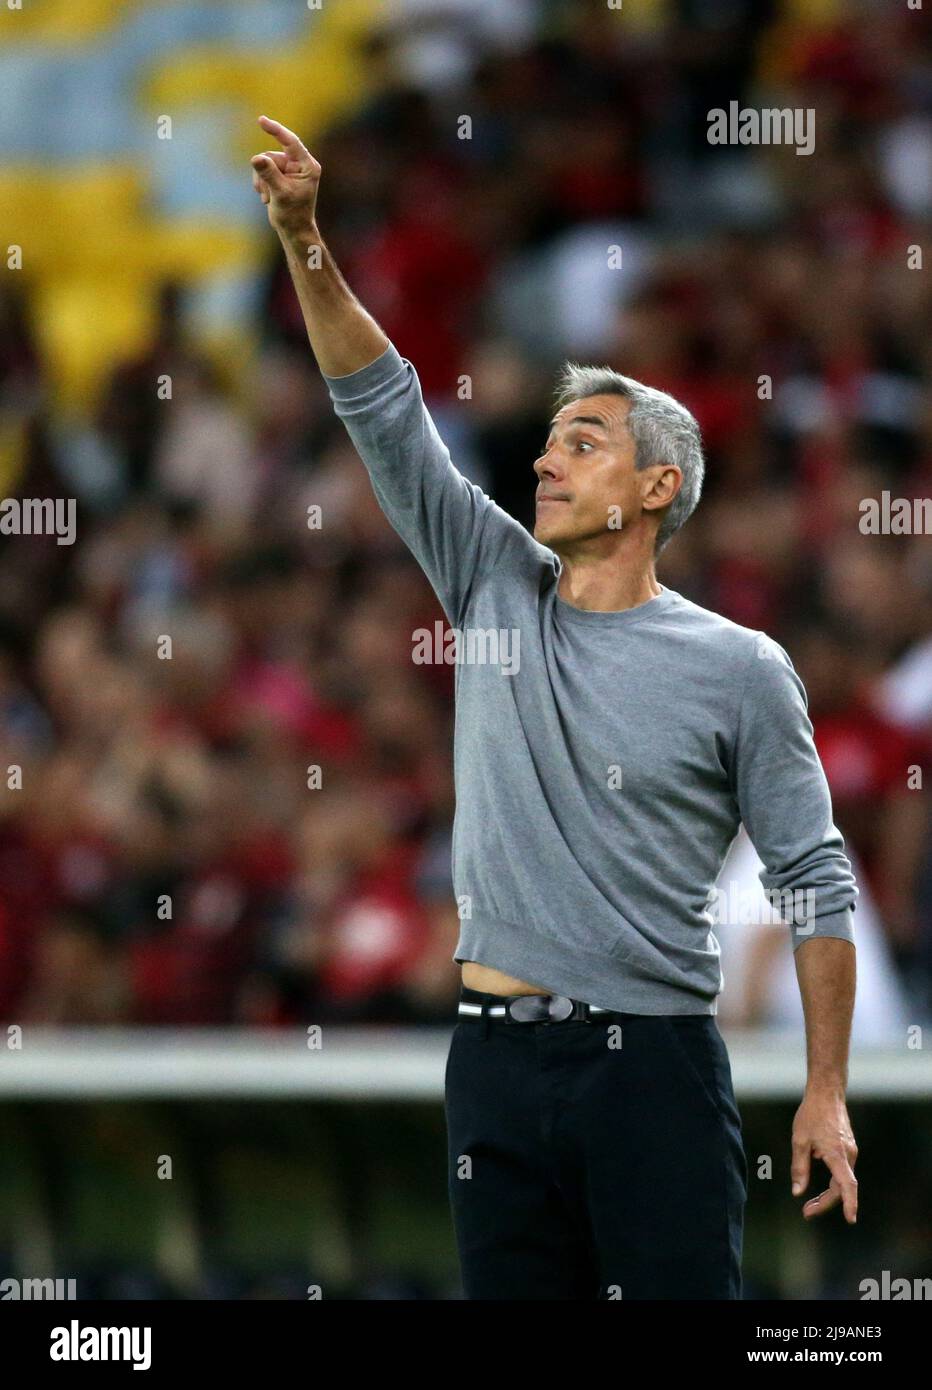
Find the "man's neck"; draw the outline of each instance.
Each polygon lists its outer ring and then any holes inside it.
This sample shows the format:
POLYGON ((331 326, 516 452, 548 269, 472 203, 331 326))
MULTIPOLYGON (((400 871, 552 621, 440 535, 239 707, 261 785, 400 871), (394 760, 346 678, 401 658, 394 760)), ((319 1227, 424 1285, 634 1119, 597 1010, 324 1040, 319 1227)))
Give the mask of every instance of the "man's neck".
POLYGON ((564 601, 584 610, 612 612, 633 608, 659 595, 662 590, 657 580, 652 560, 635 570, 621 570, 604 562, 589 564, 575 559, 563 559, 557 592, 564 601))

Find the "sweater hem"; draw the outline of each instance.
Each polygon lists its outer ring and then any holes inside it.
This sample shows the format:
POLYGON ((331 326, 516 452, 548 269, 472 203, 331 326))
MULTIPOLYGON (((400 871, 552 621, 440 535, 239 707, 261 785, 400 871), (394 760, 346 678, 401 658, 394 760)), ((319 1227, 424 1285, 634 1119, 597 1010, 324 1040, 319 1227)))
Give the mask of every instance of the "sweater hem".
POLYGON ((623 961, 582 952, 576 947, 561 948, 556 940, 552 944, 533 929, 488 916, 475 916, 463 922, 453 960, 460 964, 470 961, 501 971, 554 994, 561 994, 596 1006, 626 1013, 646 1015, 716 1015, 718 991, 710 999, 688 989, 659 980, 634 979, 623 961))

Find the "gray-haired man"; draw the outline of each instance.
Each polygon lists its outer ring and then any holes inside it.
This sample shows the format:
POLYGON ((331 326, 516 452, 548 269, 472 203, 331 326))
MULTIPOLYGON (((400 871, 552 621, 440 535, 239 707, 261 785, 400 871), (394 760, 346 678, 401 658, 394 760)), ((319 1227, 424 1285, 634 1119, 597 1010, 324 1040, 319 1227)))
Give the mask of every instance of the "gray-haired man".
POLYGON ((852 911, 857 892, 812 739, 803 690, 785 652, 769 639, 699 607, 656 581, 655 557, 700 500, 703 466, 697 424, 673 398, 604 369, 567 366, 546 441, 534 466, 539 480, 533 537, 456 471, 423 403, 416 374, 348 289, 319 235, 315 216, 320 167, 290 130, 260 118, 284 149, 253 157, 254 181, 283 244, 318 363, 386 514, 424 568, 455 630, 520 633, 520 664, 460 663, 456 673, 454 883, 461 910, 462 997, 445 1076, 451 1198, 465 1289, 470 1298, 732 1298, 740 1296, 740 1254, 747 1173, 728 1060, 714 1017, 722 979, 708 905, 719 870, 742 820, 764 863, 763 884, 786 904, 806 1018, 809 1081, 793 1129, 793 1192, 806 1189, 812 1155, 831 1169, 830 1187, 803 1208, 809 1218, 842 1201, 849 1222, 856 1216, 855 1147, 845 1105, 847 1054, 854 990, 852 911))

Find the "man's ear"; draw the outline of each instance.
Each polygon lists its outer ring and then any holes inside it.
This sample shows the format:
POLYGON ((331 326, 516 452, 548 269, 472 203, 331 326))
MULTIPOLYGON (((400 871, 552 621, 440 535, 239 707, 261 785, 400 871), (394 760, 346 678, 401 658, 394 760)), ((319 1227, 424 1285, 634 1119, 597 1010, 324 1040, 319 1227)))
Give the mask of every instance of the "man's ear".
POLYGON ((683 477, 681 469, 674 465, 656 465, 644 471, 649 475, 649 484, 642 498, 642 505, 645 510, 654 510, 667 507, 676 497, 682 485, 683 477))

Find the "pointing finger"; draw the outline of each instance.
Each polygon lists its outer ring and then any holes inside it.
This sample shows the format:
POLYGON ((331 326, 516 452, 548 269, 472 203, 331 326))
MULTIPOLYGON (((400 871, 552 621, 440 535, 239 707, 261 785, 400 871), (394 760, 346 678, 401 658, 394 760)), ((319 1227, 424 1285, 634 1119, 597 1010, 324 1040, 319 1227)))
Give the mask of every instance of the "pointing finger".
POLYGON ((259 123, 263 129, 277 138, 291 158, 300 159, 308 157, 309 153, 298 136, 292 131, 278 122, 264 116, 259 116, 259 123))

